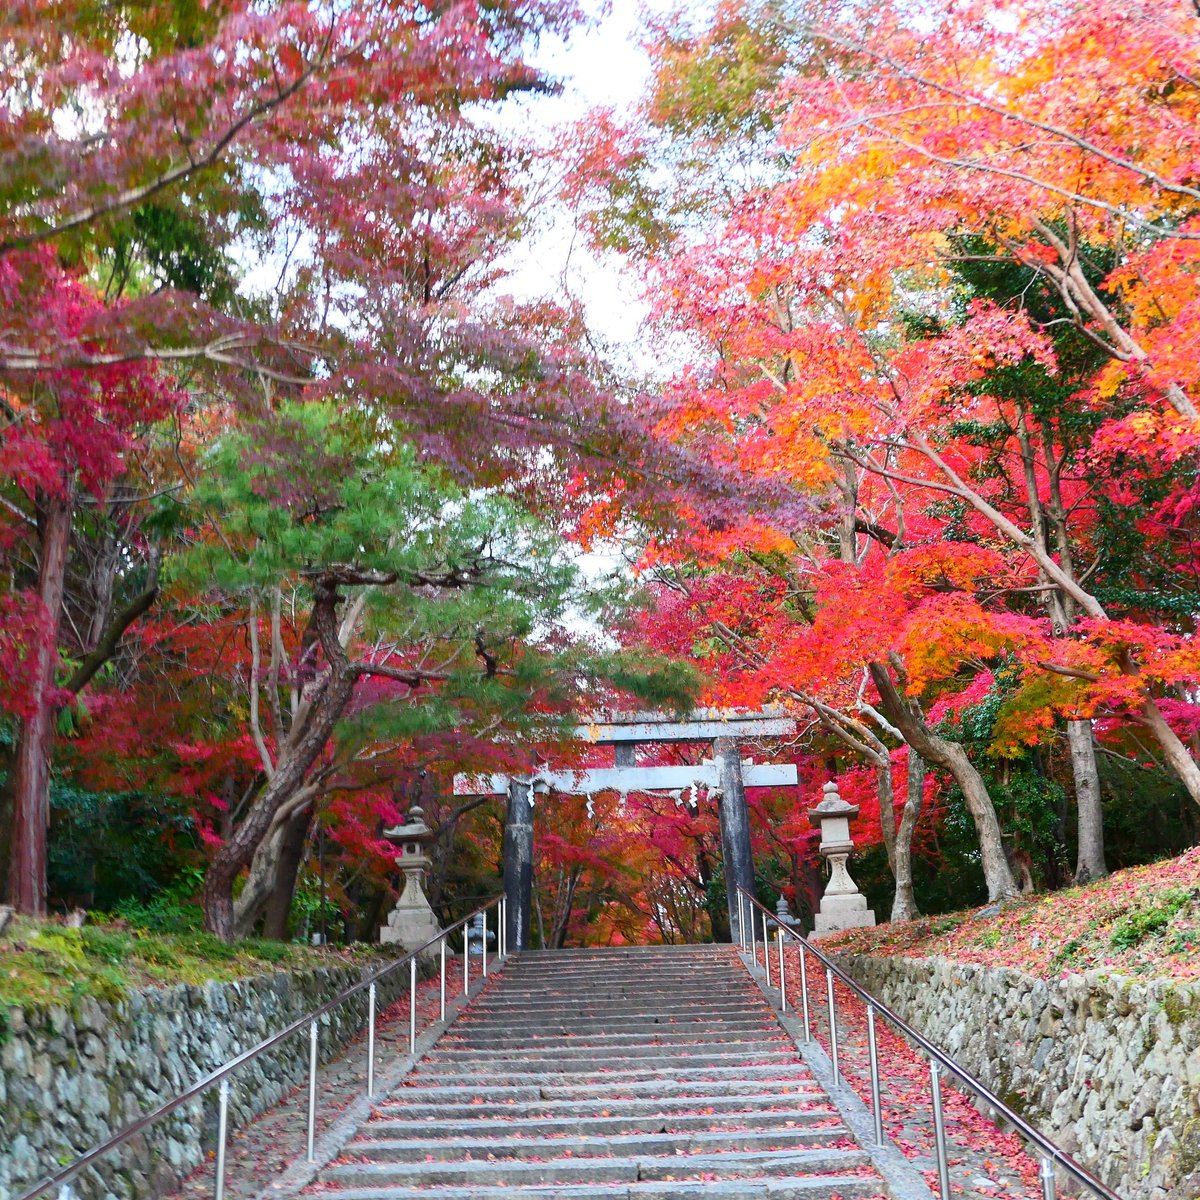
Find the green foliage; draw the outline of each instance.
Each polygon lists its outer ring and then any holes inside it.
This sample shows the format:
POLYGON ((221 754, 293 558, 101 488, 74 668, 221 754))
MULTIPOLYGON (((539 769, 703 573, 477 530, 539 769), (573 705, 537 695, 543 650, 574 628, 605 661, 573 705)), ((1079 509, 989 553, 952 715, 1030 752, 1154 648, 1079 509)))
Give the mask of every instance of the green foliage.
POLYGON ((1080 953, 1084 946, 1084 940, 1076 938, 1072 938, 1064 943, 1055 953, 1051 960, 1052 965, 1059 967, 1065 966, 1080 953))
POLYGON ((157 933, 191 933, 200 931, 202 920, 202 911, 195 899, 203 884, 203 870, 198 865, 183 870, 170 885, 146 900, 135 897, 126 898, 112 907, 112 915, 140 929, 157 933))
POLYGON ((291 908, 291 926, 296 936, 321 930, 323 917, 330 941, 339 939, 344 915, 336 900, 326 895, 323 901, 319 872, 310 862, 299 874, 291 908))
POLYGON ((93 926, 85 926, 80 931, 80 938, 85 954, 111 965, 116 965, 125 960, 134 948, 134 937, 123 932, 115 932, 93 926))
POLYGON ((711 928, 720 928, 728 923, 727 890, 723 859, 719 859, 715 862, 705 890, 703 905, 708 914, 711 928))
POLYGON ((948 933, 958 928, 964 918, 960 915, 948 915, 932 921, 929 926, 929 934, 936 936, 948 933))
MULTIPOLYGON (((1002 829, 1011 847, 1025 851, 1041 870, 1042 882, 1058 885, 1065 881, 1071 850, 1067 839, 1066 816, 1068 801, 1066 790, 1048 767, 1043 747, 998 740, 1016 702, 1026 693, 1018 665, 1010 660, 996 665, 992 688, 979 702, 966 706, 940 724, 938 732, 965 745, 995 804, 1002 829)), ((960 789, 952 784, 947 790, 945 837, 941 842, 942 866, 953 856, 964 854, 972 865, 978 863, 977 834, 960 789)), ((928 909, 961 908, 978 891, 974 888, 928 909)), ((1053 727, 1046 732, 1046 741, 1053 741, 1055 733, 1053 727)))
MULTIPOLYGON (((112 227, 110 247, 105 255, 102 288, 108 295, 140 294, 164 287, 193 293, 217 304, 229 304, 236 289, 235 273, 227 255, 213 237, 214 222, 202 219, 186 208, 149 202, 135 209, 112 227)), ((241 214, 243 227, 249 229, 255 224, 253 211, 248 209, 241 214)))
POLYGON ((1161 893, 1154 904, 1134 911, 1114 924, 1110 940, 1114 950, 1124 950, 1137 946, 1149 937, 1160 934, 1168 928, 1180 912, 1191 906, 1198 895, 1194 889, 1178 888, 1168 888, 1161 893))
POLYGON ((76 786, 66 779, 57 777, 52 781, 48 887, 53 903, 64 908, 79 906, 107 911, 126 905, 148 904, 194 862, 198 851, 193 822, 179 800, 168 796, 139 792, 118 793, 94 792, 76 786))
POLYGON ((689 712, 694 705, 701 689, 703 677, 694 665, 683 660, 669 658, 635 647, 616 653, 602 653, 591 656, 591 671, 595 678, 604 680, 621 690, 634 694, 650 708, 658 710, 663 709, 682 714, 689 712))
POLYGON ((735 19, 728 16, 703 39, 682 39, 662 52, 671 69, 660 69, 654 99, 655 118, 671 135, 693 137, 699 133, 710 139, 746 139, 770 130, 775 123, 771 97, 788 57, 774 3, 742 7, 735 19))

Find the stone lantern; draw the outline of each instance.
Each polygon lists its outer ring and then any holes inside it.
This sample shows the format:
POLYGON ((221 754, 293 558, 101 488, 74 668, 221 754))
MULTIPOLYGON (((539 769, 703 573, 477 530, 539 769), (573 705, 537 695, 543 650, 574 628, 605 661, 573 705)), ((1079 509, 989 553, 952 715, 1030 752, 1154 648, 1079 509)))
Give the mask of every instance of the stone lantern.
POLYGON ((442 931, 423 891, 422 877, 431 862, 426 849, 436 837, 425 822, 422 808, 414 803, 408 810, 405 824, 386 829, 382 835, 399 849, 395 861, 404 875, 403 890, 385 925, 380 928, 380 943, 397 944, 407 951, 414 951, 442 931))
POLYGON ((853 928, 870 927, 876 924, 875 915, 847 872, 846 863, 853 848, 848 822, 859 813, 858 806, 849 804, 840 797, 836 783, 831 781, 824 785, 822 801, 809 812, 810 821, 821 831, 820 853, 829 861, 830 877, 815 918, 815 933, 824 933, 853 928))
POLYGON ((778 897, 776 905, 776 925, 798 931, 800 924, 800 919, 791 913, 786 896, 781 892, 778 897))
POLYGON ((486 914, 481 912, 475 914, 470 923, 467 930, 467 948, 471 954, 482 955, 485 942, 490 951, 494 945, 496 938, 494 931, 486 928, 486 914))

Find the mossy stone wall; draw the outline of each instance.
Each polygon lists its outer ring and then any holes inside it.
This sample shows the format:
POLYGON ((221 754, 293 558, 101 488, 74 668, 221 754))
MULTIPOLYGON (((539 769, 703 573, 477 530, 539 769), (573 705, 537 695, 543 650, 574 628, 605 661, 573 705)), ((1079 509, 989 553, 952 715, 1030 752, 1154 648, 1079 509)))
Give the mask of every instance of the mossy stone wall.
POLYGON ((1191 1200, 1200 1195, 1200 984, 1165 981, 1137 981, 1102 971, 1087 971, 1045 981, 1008 968, 990 968, 937 958, 860 956, 840 956, 844 969, 928 1038, 974 1073, 990 1090, 1063 1147, 1115 1191, 1129 1200, 1191 1200))
MULTIPOLYGON (((87 995, 61 1005, 11 1007, 0 1013, 0 1200, 8 1200, 216 1068, 364 978, 369 968, 349 966, 278 972, 234 981, 143 989, 111 1003, 87 995)), ((216 1089, 178 1109, 77 1178, 72 1190, 84 1200, 139 1200, 164 1193, 199 1163, 216 1139, 216 1089)), ((309 1039, 301 1030, 272 1051, 237 1071, 231 1079, 231 1126, 257 1115, 306 1079, 309 1039)), ((367 1001, 365 990, 321 1020, 320 1041, 322 1060, 336 1056, 364 1027, 367 1001)), ((407 992, 408 971, 396 969, 379 987, 380 1009, 407 992)))

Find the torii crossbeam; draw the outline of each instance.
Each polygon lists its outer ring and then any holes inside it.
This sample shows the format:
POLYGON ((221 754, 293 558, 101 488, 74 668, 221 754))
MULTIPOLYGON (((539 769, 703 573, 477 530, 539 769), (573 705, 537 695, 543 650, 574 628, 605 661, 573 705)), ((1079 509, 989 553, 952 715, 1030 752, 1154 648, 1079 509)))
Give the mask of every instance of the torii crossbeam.
POLYGON ((741 939, 740 909, 735 899, 739 886, 753 892, 754 877, 745 787, 796 786, 799 777, 794 764, 742 764, 738 739, 782 737, 795 733, 795 720, 779 708, 746 713, 705 708, 683 720, 660 713, 636 712, 597 717, 578 726, 575 738, 585 743, 614 746, 614 766, 573 770, 541 769, 525 777, 496 774, 455 776, 455 795, 507 795, 503 856, 509 944, 514 950, 528 949, 532 899, 533 843, 533 799, 535 791, 590 795, 609 790, 627 793, 705 787, 720 797, 719 813, 731 935, 735 943, 741 939), (715 757, 700 764, 679 766, 640 766, 635 762, 638 744, 711 742, 715 757))

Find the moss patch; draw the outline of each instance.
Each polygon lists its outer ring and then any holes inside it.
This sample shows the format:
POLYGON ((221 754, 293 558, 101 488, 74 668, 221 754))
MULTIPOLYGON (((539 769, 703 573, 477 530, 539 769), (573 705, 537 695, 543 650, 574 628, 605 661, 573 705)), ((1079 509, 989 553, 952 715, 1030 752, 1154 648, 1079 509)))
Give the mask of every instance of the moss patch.
MULTIPOLYGON (((270 941, 252 940, 228 945, 205 933, 161 934, 109 924, 72 929, 58 923, 16 919, 0 940, 0 1010, 15 1006, 32 1007, 69 1003, 85 996, 112 1003, 140 987, 227 981, 280 969, 296 970, 367 963, 382 956, 379 949, 363 946, 347 949, 316 948, 270 941)), ((0 1011, 0 1041, 8 1029, 0 1011)))

